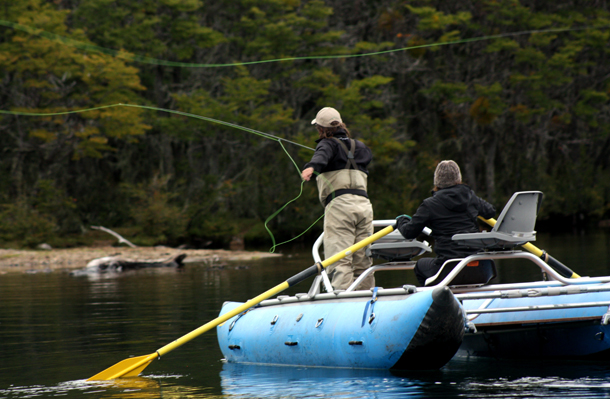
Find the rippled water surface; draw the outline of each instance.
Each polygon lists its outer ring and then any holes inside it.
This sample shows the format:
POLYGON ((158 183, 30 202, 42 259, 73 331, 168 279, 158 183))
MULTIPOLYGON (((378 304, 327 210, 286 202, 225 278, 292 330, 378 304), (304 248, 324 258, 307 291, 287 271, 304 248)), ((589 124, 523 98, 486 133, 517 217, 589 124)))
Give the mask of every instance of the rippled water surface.
MULTIPOLYGON (((150 364, 139 377, 106 382, 85 382, 87 378, 130 356, 147 355, 216 317, 225 300, 248 300, 313 264, 307 248, 280 258, 239 263, 208 265, 188 264, 184 270, 156 269, 95 277, 72 277, 65 271, 46 273, 11 273, 0 275, 0 398, 102 397, 107 398, 380 398, 416 397, 421 398, 497 398, 504 397, 527 398, 610 398, 610 360, 601 362, 511 362, 481 359, 454 359, 439 371, 414 373, 399 375, 384 371, 239 365, 223 363, 214 331, 207 332, 150 364)), ((582 275, 610 275, 610 233, 601 232, 589 235, 540 235, 536 244, 582 275)), ((511 265, 500 265, 500 279, 511 282, 526 275, 536 279, 538 271, 511 265)), ((415 283, 414 277, 406 271, 378 278, 378 285, 386 287, 415 283)), ((310 281, 291 288, 290 294, 308 291, 310 281)))

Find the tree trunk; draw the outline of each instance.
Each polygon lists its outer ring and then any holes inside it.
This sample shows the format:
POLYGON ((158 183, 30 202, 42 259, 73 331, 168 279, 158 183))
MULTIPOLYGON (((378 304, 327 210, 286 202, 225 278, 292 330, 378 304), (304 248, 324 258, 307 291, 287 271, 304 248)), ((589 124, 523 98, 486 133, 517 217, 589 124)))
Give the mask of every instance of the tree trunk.
POLYGON ((495 163, 496 155, 497 139, 493 131, 490 132, 491 138, 489 144, 486 149, 485 161, 486 159, 485 171, 486 197, 488 201, 493 201, 494 197, 495 189, 495 163))

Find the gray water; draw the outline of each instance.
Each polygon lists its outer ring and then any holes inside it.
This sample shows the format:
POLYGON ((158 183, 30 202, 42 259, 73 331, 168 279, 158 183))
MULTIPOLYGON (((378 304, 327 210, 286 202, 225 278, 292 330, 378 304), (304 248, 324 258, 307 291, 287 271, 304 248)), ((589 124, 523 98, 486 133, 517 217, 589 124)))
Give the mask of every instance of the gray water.
MULTIPOLYGON (((429 398, 577 397, 600 398, 610 397, 610 362, 513 362, 479 359, 454 359, 439 371, 398 375, 383 371, 241 365, 223 363, 214 330, 204 334, 151 363, 139 377, 107 382, 85 382, 87 378, 130 356, 147 355, 216 317, 225 300, 245 301, 284 281, 313 263, 309 248, 289 250, 283 258, 214 265, 188 264, 184 270, 154 269, 95 277, 73 277, 66 271, 27 273, 11 273, 0 275, 0 398, 36 398, 69 397, 116 398, 383 398, 406 397, 429 398)), ((610 274, 610 231, 582 235, 557 235, 539 234, 536 244, 580 274, 593 276, 610 274)), ((500 264, 500 282, 540 278, 536 268, 510 264, 500 264)), ((395 272, 385 277, 377 275, 377 284, 386 287, 416 283, 412 272, 395 272)), ((308 291, 310 280, 290 289, 289 294, 308 291)))

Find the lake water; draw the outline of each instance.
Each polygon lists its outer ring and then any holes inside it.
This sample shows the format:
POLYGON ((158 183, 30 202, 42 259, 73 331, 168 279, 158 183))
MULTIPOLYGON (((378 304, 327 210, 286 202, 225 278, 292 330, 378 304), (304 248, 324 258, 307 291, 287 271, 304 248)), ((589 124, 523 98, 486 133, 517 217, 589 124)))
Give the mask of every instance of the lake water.
MULTIPOLYGON (((369 398, 501 398, 505 397, 610 398, 610 361, 596 362, 513 362, 479 359, 454 359, 439 371, 398 375, 383 371, 241 365, 223 363, 214 329, 189 342, 150 364, 139 377, 107 382, 85 382, 87 378, 132 355, 147 355, 216 317, 225 300, 246 301, 313 264, 309 249, 304 248, 281 258, 209 266, 189 263, 183 271, 162 269, 146 270, 96 278, 71 276, 65 271, 45 273, 13 273, 0 275, 0 398, 90 397, 95 398, 369 398)), ((593 276, 610 274, 610 231, 584 235, 557 235, 539 234, 536 244, 580 274, 593 276)), ((538 277, 539 272, 501 264, 499 277, 505 282, 524 276, 538 277)), ((386 287, 416 283, 411 271, 378 279, 378 285, 386 287)), ((311 280, 291 288, 290 294, 308 291, 311 280)))

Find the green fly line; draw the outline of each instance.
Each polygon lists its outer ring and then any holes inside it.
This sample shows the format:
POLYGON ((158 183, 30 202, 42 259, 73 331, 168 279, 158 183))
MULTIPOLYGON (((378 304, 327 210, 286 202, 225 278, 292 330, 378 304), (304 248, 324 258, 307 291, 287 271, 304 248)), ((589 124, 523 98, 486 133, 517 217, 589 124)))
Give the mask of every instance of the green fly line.
MULTIPOLYGON (((270 253, 274 253, 276 247, 290 242, 302 236, 314 226, 318 221, 324 217, 325 213, 324 213, 317 219, 306 229, 298 235, 294 237, 289 240, 276 244, 274 237, 267 225, 269 221, 279 214, 283 209, 291 203, 297 200, 301 196, 303 191, 303 187, 305 180, 301 181, 300 191, 297 197, 289 201, 265 220, 264 225, 265 228, 268 232, 272 240, 272 246, 269 250, 270 253)), ((300 169, 296 164, 294 160, 287 151, 281 141, 279 143, 282 148, 286 154, 290 159, 297 170, 300 174, 300 169)))
MULTIPOLYGON (((177 62, 157 59, 138 55, 86 43, 39 29, 0 19, 0 25, 22 31, 35 36, 39 36, 58 43, 75 47, 81 50, 98 52, 130 61, 157 65, 196 68, 228 67, 290 61, 325 59, 336 59, 375 56, 417 49, 469 43, 538 33, 553 33, 582 30, 607 28, 609 25, 593 27, 556 28, 537 30, 532 30, 486 36, 412 46, 375 52, 357 54, 305 56, 265 60, 219 64, 206 64, 177 62)), ((295 167, 300 171, 294 160, 286 150, 282 142, 283 141, 308 149, 315 150, 302 144, 242 126, 194 114, 178 111, 147 106, 128 104, 113 104, 94 108, 52 113, 38 113, 16 112, 0 110, 0 114, 7 114, 29 116, 49 116, 79 113, 107 108, 120 106, 140 108, 166 112, 203 120, 234 128, 269 139, 277 141, 290 159, 295 167)), ((320 216, 313 224, 300 234, 290 240, 276 244, 274 237, 267 225, 269 221, 279 214, 286 206, 300 198, 303 191, 304 179, 301 183, 301 189, 298 196, 285 204, 265 221, 265 229, 270 233, 273 244, 269 252, 274 252, 276 247, 291 241, 303 235, 325 215, 320 216)))
POLYGON ((127 61, 166 66, 192 68, 230 67, 290 61, 349 58, 375 56, 417 49, 469 43, 524 35, 546 33, 554 33, 594 29, 603 29, 609 27, 610 25, 543 29, 514 32, 470 38, 412 46, 367 53, 336 55, 323 55, 290 57, 275 59, 217 64, 207 64, 178 62, 137 55, 123 50, 110 49, 76 40, 39 29, 0 19, 0 25, 22 31, 35 36, 39 36, 61 44, 68 45, 82 50, 98 52, 123 59, 127 61))
POLYGON ((191 113, 149 106, 129 104, 118 103, 109 105, 95 107, 91 108, 67 111, 47 113, 24 112, 0 110, 0 114, 4 114, 26 116, 55 116, 79 113, 115 107, 128 107, 145 109, 149 110, 160 111, 198 119, 234 128, 279 142, 283 141, 314 151, 314 149, 299 143, 292 141, 267 133, 231 123, 191 113))
MULTIPOLYGON (((314 151, 314 149, 299 143, 292 141, 267 133, 259 131, 239 125, 195 114, 180 111, 148 106, 119 103, 91 108, 68 111, 49 113, 21 112, 0 110, 0 114, 16 115, 23 116, 55 116, 79 113, 115 107, 130 107, 165 112, 198 119, 234 128, 257 135, 261 137, 277 141, 296 169, 299 174, 300 170, 293 158, 288 152, 284 146, 282 141, 314 151)), ((274 236, 268 226, 269 222, 291 203, 300 198, 303 192, 303 186, 306 180, 302 180, 299 194, 296 197, 289 201, 265 220, 264 225, 272 240, 272 246, 268 252, 274 253, 276 247, 290 242, 300 237, 312 228, 318 221, 324 217, 324 213, 317 219, 306 229, 298 235, 289 240, 276 244, 274 236)))

